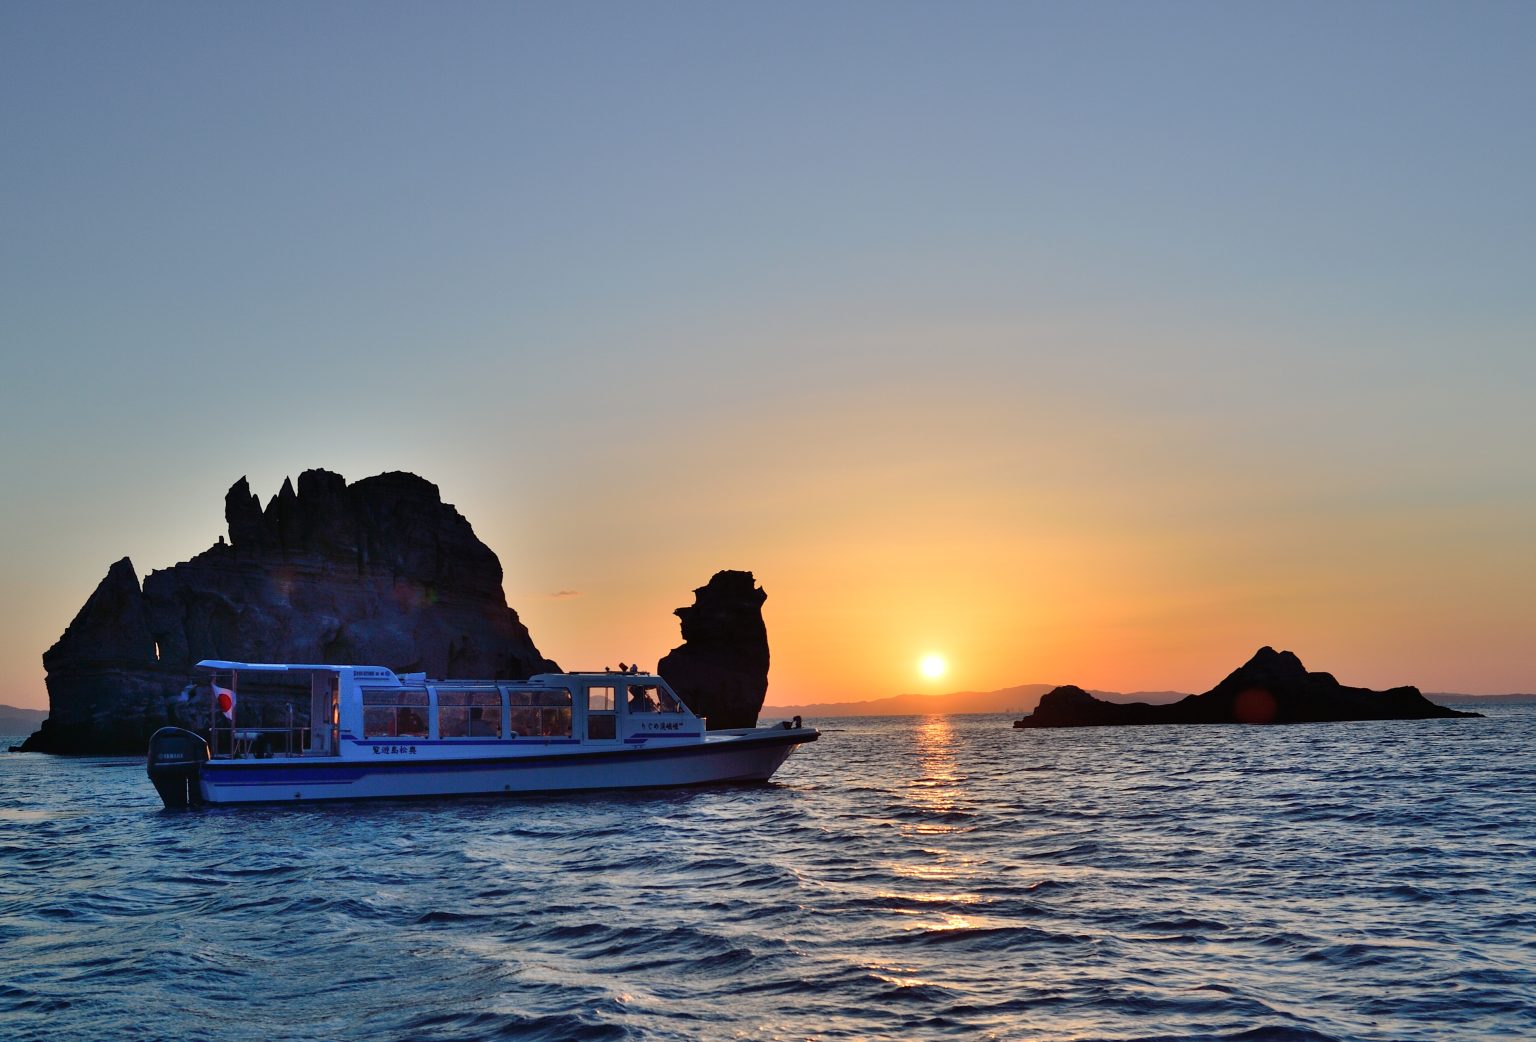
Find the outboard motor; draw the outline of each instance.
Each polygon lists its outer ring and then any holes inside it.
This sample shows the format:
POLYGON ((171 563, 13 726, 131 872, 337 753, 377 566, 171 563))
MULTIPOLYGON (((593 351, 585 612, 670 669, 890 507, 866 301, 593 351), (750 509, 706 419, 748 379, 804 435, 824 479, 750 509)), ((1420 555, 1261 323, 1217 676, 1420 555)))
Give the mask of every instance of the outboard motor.
POLYGON ((199 780, 201 765, 210 759, 209 748, 201 735, 178 727, 163 727, 155 732, 150 739, 147 757, 147 774, 162 798, 166 808, 183 808, 201 803, 199 780))

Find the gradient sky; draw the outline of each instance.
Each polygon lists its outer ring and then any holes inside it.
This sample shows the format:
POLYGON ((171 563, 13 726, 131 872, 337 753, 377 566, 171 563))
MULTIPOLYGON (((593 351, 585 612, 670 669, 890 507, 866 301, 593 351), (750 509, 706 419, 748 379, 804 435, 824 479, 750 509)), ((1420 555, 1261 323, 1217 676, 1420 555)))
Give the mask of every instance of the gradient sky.
POLYGON ((45 705, 41 657, 115 559, 130 554, 141 576, 202 551, 223 532, 223 491, 243 474, 264 500, 310 466, 358 477, 401 468, 434 480, 504 562, 506 591, 542 650, 568 667, 654 661, 680 641, 673 611, 718 568, 751 568, 764 586, 773 663, 769 701, 781 704, 1040 682, 1118 689, 1206 690, 1263 643, 1288 648, 1347 683, 1473 692, 1536 690, 1536 341, 1536 5, 1483 3, 419 3, 11 3, 0 6, 0 703, 45 705), (949 675, 925 682, 915 666, 931 650, 949 657, 949 675))

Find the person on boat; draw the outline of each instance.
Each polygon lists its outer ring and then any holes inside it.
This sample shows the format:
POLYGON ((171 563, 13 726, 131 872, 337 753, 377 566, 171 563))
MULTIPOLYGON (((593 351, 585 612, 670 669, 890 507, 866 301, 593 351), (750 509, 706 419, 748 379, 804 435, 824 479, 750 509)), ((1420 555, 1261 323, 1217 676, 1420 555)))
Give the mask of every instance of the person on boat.
POLYGON ((398 736, 425 736, 428 732, 427 726, 423 718, 410 708, 401 707, 399 715, 398 736))
POLYGON ((648 688, 639 685, 629 687, 629 712, 634 713, 649 713, 657 711, 657 705, 648 688))
POLYGON ((470 707, 469 732, 470 736, 495 736, 499 735, 499 730, 492 721, 484 719, 482 707, 470 707))

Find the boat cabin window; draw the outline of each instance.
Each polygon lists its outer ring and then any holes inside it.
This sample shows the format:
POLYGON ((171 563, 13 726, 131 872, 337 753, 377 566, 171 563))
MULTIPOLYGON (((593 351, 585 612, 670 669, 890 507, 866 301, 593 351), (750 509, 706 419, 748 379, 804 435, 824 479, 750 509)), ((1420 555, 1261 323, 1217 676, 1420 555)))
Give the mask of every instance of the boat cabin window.
POLYGON ((496 690, 447 689, 437 688, 438 738, 500 737, 502 730, 502 713, 500 692, 496 690))
POLYGON ((628 709, 630 713, 678 713, 682 711, 681 704, 667 688, 652 684, 630 685, 628 689, 628 709))
POLYGON ((516 737, 559 737, 568 738, 572 736, 572 699, 570 691, 563 689, 508 690, 510 728, 516 737))
POLYGON ((362 692, 364 711, 364 737, 413 737, 426 738, 428 734, 428 696, 426 691, 364 688, 362 692))

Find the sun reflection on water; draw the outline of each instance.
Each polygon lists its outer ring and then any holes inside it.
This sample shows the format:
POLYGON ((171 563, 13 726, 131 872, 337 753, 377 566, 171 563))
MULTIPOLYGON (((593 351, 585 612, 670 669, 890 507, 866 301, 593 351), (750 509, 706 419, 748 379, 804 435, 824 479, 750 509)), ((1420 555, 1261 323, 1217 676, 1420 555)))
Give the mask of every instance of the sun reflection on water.
POLYGON ((959 740, 950 717, 934 716, 921 721, 912 732, 912 771, 899 793, 904 804, 899 827, 905 835, 921 840, 908 848, 908 856, 886 865, 893 877, 916 885, 911 891, 887 893, 896 902, 891 909, 904 929, 922 932, 968 930, 977 927, 977 917, 962 913, 968 906, 979 911, 987 903, 972 884, 985 875, 985 862, 959 846, 974 827, 974 808, 957 755, 959 740))
MULTIPOLYGON (((960 785, 962 779, 955 755, 956 735, 948 717, 936 716, 927 719, 917 728, 914 736, 919 775, 907 785, 907 796, 916 808, 937 815, 952 815, 964 801, 960 785)), ((953 822, 923 823, 912 831, 940 832, 955 831, 953 822)))

